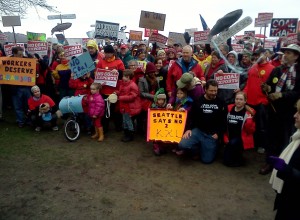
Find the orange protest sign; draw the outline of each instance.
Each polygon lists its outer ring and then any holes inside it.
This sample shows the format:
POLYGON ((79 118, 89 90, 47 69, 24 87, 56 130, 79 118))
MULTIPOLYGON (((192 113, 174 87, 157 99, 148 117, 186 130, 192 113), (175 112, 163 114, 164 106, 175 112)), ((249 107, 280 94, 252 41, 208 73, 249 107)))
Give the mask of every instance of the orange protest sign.
POLYGON ((35 85, 36 79, 36 59, 27 58, 7 57, 0 57, 0 84, 21 85, 27 86, 31 86, 35 85))
POLYGON ((179 143, 181 139, 184 132, 187 115, 187 112, 172 111, 160 109, 149 109, 148 112, 148 120, 147 137, 147 141, 156 140, 158 140, 166 142, 170 142, 179 143))

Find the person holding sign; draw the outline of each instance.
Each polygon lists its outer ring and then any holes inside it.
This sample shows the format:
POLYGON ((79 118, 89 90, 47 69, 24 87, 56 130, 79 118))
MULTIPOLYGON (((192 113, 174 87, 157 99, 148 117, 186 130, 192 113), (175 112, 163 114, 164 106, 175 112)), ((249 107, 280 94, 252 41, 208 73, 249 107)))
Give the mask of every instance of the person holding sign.
MULTIPOLYGON (((101 61, 104 57, 104 56, 99 50, 97 42, 94 40, 92 39, 88 41, 86 45, 88 51, 91 57, 95 64, 95 66, 97 65, 99 61, 101 61)), ((91 71, 91 78, 95 79, 94 78, 94 71, 91 71)))
POLYGON ((217 150, 219 137, 223 134, 225 127, 226 114, 226 110, 223 101, 217 97, 218 85, 216 81, 211 79, 206 82, 205 89, 205 94, 199 98, 194 101, 186 123, 186 130, 178 146, 179 150, 184 151, 192 151, 196 157, 200 156, 202 162, 207 164, 212 163, 215 158, 217 150))
POLYGON ((244 163, 243 155, 242 154, 244 149, 250 149, 254 148, 253 134, 255 130, 255 123, 253 118, 255 111, 246 104, 247 99, 245 93, 240 91, 241 92, 236 93, 235 98, 235 103, 228 105, 227 124, 227 128, 224 136, 225 150, 224 148, 223 162, 225 166, 233 167, 242 166, 244 163))

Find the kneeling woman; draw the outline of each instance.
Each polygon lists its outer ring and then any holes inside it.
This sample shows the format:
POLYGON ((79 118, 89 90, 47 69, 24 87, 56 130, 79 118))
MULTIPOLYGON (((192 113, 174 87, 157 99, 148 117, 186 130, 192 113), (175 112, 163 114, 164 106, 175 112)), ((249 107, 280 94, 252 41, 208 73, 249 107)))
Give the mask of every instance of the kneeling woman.
POLYGON ((253 109, 246 105, 246 100, 247 102, 246 96, 244 92, 238 92, 235 97, 235 104, 228 105, 227 126, 227 131, 224 136, 224 141, 226 145, 225 145, 223 161, 226 166, 241 166, 244 164, 243 155, 243 149, 249 149, 254 148, 253 134, 255 130, 255 123, 253 119, 255 112, 253 109))
POLYGON ((57 117, 56 113, 58 109, 54 102, 49 96, 42 94, 41 95, 40 88, 37 86, 33 86, 31 89, 32 95, 33 96, 28 99, 28 107, 29 105, 28 115, 31 119, 33 124, 35 127, 35 131, 39 132, 43 126, 44 125, 48 123, 50 123, 53 131, 57 131, 58 129, 56 122, 57 121, 57 117))

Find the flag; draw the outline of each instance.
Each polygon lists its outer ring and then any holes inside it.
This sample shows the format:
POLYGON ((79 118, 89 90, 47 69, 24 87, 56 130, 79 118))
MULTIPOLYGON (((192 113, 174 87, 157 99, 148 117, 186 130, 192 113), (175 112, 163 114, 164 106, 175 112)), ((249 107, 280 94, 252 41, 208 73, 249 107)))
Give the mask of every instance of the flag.
POLYGON ((200 18, 202 25, 204 31, 209 29, 204 19, 201 15, 200 13, 200 18))

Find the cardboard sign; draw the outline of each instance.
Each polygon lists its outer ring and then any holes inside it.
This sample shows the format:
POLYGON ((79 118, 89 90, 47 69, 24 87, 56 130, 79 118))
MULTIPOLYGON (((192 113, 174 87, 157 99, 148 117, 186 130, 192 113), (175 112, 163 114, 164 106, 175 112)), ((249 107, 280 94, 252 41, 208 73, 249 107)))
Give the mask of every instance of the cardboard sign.
POLYGON ((0 41, 7 41, 8 39, 7 35, 3 33, 0 33, 0 41))
POLYGON ((138 65, 138 69, 139 67, 142 71, 143 69, 143 72, 145 72, 147 64, 147 62, 145 61, 137 61, 138 65))
POLYGON ((208 36, 210 31, 209 30, 207 31, 200 31, 194 32, 194 44, 204 44, 209 43, 209 41, 208 36))
POLYGON ((218 82, 218 88, 223 89, 238 89, 239 87, 239 80, 240 74, 236 73, 226 73, 220 74, 216 73, 214 76, 216 81, 218 82))
POLYGON ((152 33, 158 33, 158 30, 145 28, 144 31, 144 37, 150 37, 152 33))
POLYGON ((27 32, 27 37, 28 41, 41 41, 46 42, 46 35, 45 33, 41 33, 27 32))
POLYGON ((99 83, 103 85, 111 86, 112 87, 116 87, 118 79, 119 72, 114 73, 109 70, 97 68, 95 75, 94 83, 99 83))
POLYGON ((141 14, 139 23, 139 27, 142 28, 154 29, 157 30, 164 31, 165 20, 166 18, 166 14, 161 14, 153 12, 143 11, 141 11, 141 14))
POLYGON ((183 135, 185 127, 186 122, 187 112, 171 111, 167 110, 149 109, 148 112, 148 120, 147 137, 147 141, 159 140, 161 141, 168 142, 179 143, 183 135))
POLYGON ((135 41, 142 41, 142 36, 143 32, 142 31, 138 31, 130 30, 129 37, 130 40, 135 41))
POLYGON ((168 41, 167 45, 171 46, 177 43, 179 43, 183 46, 187 45, 185 39, 184 40, 184 35, 182 33, 170 32, 169 31, 168 41))
POLYGON ((36 59, 28 58, 6 57, 0 57, 0 84, 21 85, 27 86, 31 86, 35 85, 36 81, 36 59))
POLYGON ((166 44, 166 43, 168 39, 168 38, 163 35, 162 35, 158 33, 152 33, 152 34, 149 38, 149 42, 157 42, 162 44, 166 44))
POLYGON ((47 55, 48 53, 48 44, 47 42, 35 41, 28 41, 27 45, 27 49, 30 54, 34 54, 36 53, 40 55, 41 57, 47 55))
POLYGON ((70 60, 69 64, 70 70, 71 68, 72 73, 74 73, 74 79, 76 79, 95 69, 95 66, 93 61, 89 53, 87 52, 86 52, 75 58, 70 60))
POLYGON ((215 44, 219 45, 225 42, 230 38, 239 32, 252 23, 252 18, 248 16, 244 18, 243 19, 236 23, 227 30, 220 33, 214 40, 215 44))
POLYGON ((258 13, 257 23, 261 25, 263 25, 263 27, 268 24, 270 24, 273 17, 273 13, 258 13))
POLYGON ((73 57, 74 56, 78 56, 82 54, 83 52, 82 47, 83 46, 79 44, 77 45, 73 45, 63 46, 64 51, 65 53, 65 57, 69 58, 69 59, 73 57))
POLYGON ((4 45, 4 49, 6 56, 11 56, 12 54, 12 48, 14 47, 18 47, 16 46, 22 47, 25 52, 25 48, 24 43, 18 43, 16 44, 10 44, 4 45))
POLYGON ((255 22, 254 27, 268 27, 268 24, 259 23, 258 20, 258 18, 255 18, 255 22))
POLYGON ((271 22, 270 33, 270 37, 281 37, 288 36, 289 33, 296 33, 297 31, 298 18, 273 18, 271 22))
POLYGON ((95 30, 95 38, 98 38, 103 39, 108 38, 113 40, 117 40, 118 38, 119 27, 119 23, 115 23, 100 21, 96 21, 95 30))
POLYGON ((242 52, 244 48, 243 44, 233 44, 231 45, 234 51, 238 53, 241 53, 242 52))

